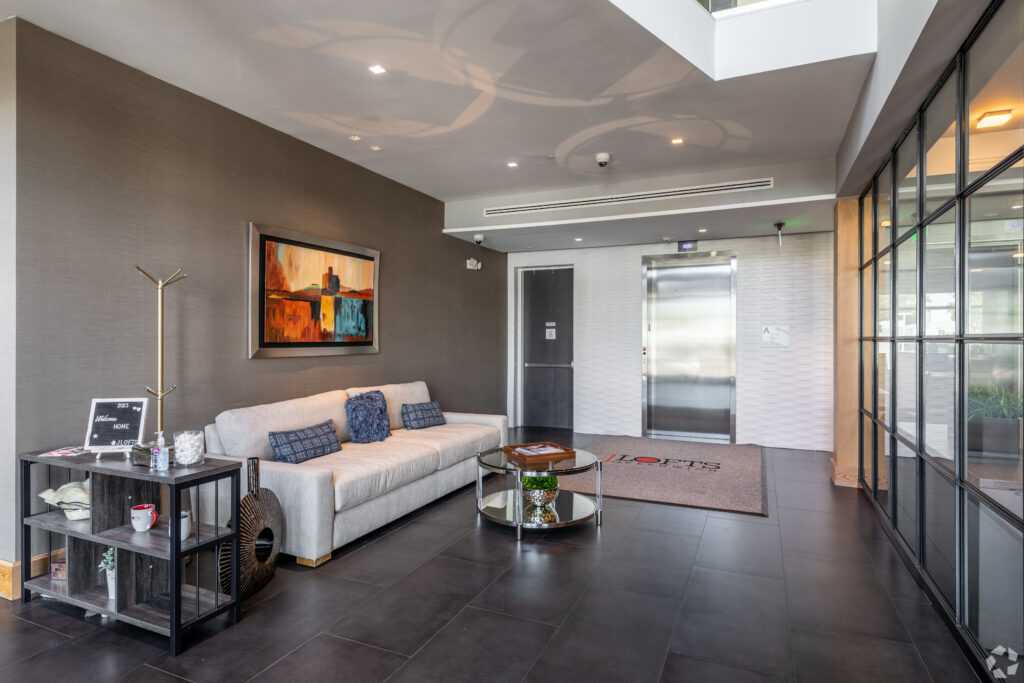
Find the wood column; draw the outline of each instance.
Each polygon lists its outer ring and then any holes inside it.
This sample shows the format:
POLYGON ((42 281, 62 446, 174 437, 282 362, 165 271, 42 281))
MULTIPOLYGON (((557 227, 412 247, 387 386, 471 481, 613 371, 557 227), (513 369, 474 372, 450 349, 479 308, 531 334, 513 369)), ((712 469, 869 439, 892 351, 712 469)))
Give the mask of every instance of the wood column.
POLYGON ((859 365, 859 208, 857 199, 841 199, 836 204, 834 211, 835 228, 834 239, 834 400, 833 405, 834 455, 831 461, 832 480, 835 485, 857 487, 858 483, 859 365))

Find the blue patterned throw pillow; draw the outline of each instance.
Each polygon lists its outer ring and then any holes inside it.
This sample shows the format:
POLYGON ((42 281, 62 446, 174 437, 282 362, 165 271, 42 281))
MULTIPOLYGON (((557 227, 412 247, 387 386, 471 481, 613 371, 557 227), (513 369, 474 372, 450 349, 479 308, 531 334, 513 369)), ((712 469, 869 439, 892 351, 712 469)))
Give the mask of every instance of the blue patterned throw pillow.
POLYGON ((376 390, 350 397, 345 403, 346 415, 353 443, 368 443, 382 441, 391 436, 390 426, 385 397, 381 391, 376 390))
POLYGON ((402 420, 405 427, 411 430, 421 429, 446 424, 441 410, 437 401, 435 400, 426 403, 410 404, 403 404, 401 410, 402 420))
POLYGON ((341 450, 341 446, 333 424, 333 420, 328 420, 322 423, 301 429, 268 433, 269 440, 275 455, 275 461, 295 464, 341 450))

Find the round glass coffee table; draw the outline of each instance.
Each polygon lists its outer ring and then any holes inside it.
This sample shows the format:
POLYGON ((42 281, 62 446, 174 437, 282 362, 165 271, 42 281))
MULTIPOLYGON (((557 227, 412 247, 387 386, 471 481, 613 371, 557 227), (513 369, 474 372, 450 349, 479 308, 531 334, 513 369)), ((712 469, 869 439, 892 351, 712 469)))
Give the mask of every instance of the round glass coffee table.
POLYGON ((551 462, 543 462, 527 465, 507 457, 502 448, 498 447, 478 454, 477 495, 477 507, 480 514, 497 523, 516 527, 516 539, 521 541, 523 529, 548 529, 576 525, 595 517, 597 526, 601 526, 602 504, 602 461, 591 453, 577 449, 575 457, 551 462), (596 496, 592 497, 567 490, 560 490, 554 502, 544 506, 528 505, 524 503, 522 481, 524 477, 560 477, 587 472, 592 469, 596 470, 596 496), (488 471, 515 477, 515 485, 483 496, 483 476, 488 471))

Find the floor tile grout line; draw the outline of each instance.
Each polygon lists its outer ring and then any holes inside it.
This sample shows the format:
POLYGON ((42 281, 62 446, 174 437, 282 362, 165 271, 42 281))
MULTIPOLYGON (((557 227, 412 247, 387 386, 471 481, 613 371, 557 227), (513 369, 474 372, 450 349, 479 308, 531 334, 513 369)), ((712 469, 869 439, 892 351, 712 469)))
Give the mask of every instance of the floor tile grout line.
POLYGON ((316 638, 321 633, 318 632, 295 647, 288 651, 265 667, 261 669, 245 680, 247 681, 251 681, 289 656, 316 638))
POLYGON ((317 635, 322 635, 352 643, 358 645, 368 647, 383 652, 401 657, 406 660, 410 659, 410 656, 402 653, 375 645, 344 636, 339 635, 327 632, 328 631, 322 631, 317 635))
POLYGON ((11 614, 12 617, 20 621, 56 634, 71 640, 78 638, 80 636, 73 636, 61 632, 57 630, 41 624, 32 621, 16 614, 11 614))
POLYGON ((175 678, 183 681, 187 681, 187 683, 194 683, 193 680, 165 670, 153 665, 148 662, 146 662, 141 666, 149 668, 164 674, 170 675, 175 678))
MULTIPOLYGON (((382 683, 384 683, 404 668, 414 657, 431 643, 435 638, 467 609, 471 606, 472 602, 493 585, 501 577, 509 570, 507 568, 502 571, 497 573, 493 579, 485 586, 468 600, 466 604, 457 611, 455 615, 439 628, 418 648, 409 657, 410 658, 388 676, 382 683)), ((467 560, 461 560, 469 564, 478 564, 467 560)), ((447 558, 450 559, 459 560, 461 558, 447 558)), ((467 536, 471 530, 466 532, 467 536)))
POLYGON ((525 680, 533 669, 537 664, 551 645, 551 643, 561 630, 566 621, 576 609, 583 596, 589 588, 593 585, 594 581, 592 576, 588 581, 554 630, 548 640, 540 650, 521 680, 525 680))

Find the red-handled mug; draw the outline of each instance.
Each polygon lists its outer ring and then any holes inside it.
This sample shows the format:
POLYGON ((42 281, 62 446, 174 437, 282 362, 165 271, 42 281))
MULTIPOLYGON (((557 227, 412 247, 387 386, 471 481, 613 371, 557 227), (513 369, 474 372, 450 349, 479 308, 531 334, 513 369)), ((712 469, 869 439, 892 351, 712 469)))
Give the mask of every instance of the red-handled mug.
POLYGON ((155 504, 142 504, 131 507, 131 521, 132 525, 137 532, 145 531, 151 528, 156 524, 158 517, 155 504))

